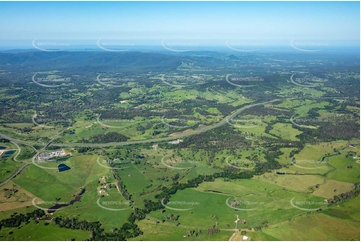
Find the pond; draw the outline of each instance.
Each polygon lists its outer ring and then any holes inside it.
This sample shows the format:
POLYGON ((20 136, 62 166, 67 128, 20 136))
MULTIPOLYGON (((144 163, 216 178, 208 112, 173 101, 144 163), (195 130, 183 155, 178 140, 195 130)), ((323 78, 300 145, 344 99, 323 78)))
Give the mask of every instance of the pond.
POLYGON ((7 148, 4 146, 0 146, 0 150, 5 150, 7 148))
POLYGON ((10 150, 3 153, 6 155, 11 155, 15 153, 17 151, 15 150, 10 150))
POLYGON ((70 167, 64 164, 59 164, 58 167, 58 171, 61 172, 66 171, 72 169, 70 167))
POLYGON ((16 152, 16 150, 10 150, 5 152, 4 152, 1 157, 1 159, 6 159, 16 152))
POLYGON ((84 195, 85 189, 84 187, 81 192, 75 197, 76 198, 70 201, 71 202, 65 203, 57 204, 49 208, 47 212, 49 213, 53 213, 57 211, 59 209, 63 207, 68 207, 66 206, 72 205, 76 202, 80 201, 82 196, 83 193, 84 195))

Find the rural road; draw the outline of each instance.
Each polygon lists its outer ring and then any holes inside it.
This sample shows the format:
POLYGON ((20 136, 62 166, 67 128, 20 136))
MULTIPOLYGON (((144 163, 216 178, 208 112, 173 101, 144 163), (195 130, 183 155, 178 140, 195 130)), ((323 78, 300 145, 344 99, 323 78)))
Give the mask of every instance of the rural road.
POLYGON ((15 159, 13 160, 18 162, 17 158, 18 156, 21 152, 21 147, 16 143, 12 142, 16 147, 17 145, 18 151, 18 152, 14 157, 13 159, 15 159))
POLYGON ((31 163, 27 162, 22 166, 10 177, 1 183, 0 182, 0 186, 5 185, 7 183, 21 172, 24 168, 30 164, 31 163))

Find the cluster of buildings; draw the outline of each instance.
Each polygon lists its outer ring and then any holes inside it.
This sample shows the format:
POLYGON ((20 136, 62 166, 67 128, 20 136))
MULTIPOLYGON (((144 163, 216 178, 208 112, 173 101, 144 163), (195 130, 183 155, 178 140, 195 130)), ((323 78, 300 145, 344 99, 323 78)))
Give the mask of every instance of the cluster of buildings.
POLYGON ((43 152, 38 155, 38 160, 40 161, 44 161, 54 158, 58 158, 65 157, 70 155, 72 154, 68 153, 63 149, 62 149, 60 150, 59 150, 51 152, 43 152))

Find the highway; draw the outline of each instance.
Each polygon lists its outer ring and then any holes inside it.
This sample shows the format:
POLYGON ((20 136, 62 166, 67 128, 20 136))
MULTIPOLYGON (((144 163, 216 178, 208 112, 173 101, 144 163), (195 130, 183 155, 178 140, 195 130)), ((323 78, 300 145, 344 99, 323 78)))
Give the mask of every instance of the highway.
MULTIPOLYGON (((246 109, 282 100, 283 99, 276 99, 268 101, 252 104, 246 106, 236 110, 224 118, 219 122, 212 125, 203 127, 202 129, 198 129, 190 132, 180 134, 176 136, 151 139, 120 142, 100 143, 52 143, 51 146, 66 147, 101 147, 122 146, 136 144, 153 143, 173 140, 199 134, 213 129, 217 128, 226 124, 236 116, 246 109)), ((0 136, 13 142, 20 144, 31 145, 29 146, 38 145, 43 145, 40 143, 15 139, 0 132, 0 136)), ((289 100, 295 98, 288 98, 289 100)))

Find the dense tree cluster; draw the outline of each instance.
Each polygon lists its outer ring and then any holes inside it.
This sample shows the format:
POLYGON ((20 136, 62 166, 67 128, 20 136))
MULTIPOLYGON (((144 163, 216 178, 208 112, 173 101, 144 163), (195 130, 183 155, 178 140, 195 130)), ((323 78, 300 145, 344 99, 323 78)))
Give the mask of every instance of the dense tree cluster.
POLYGON ((42 210, 38 209, 31 212, 25 214, 20 214, 14 213, 10 218, 4 219, 0 221, 0 229, 3 227, 18 227, 24 222, 29 222, 32 218, 33 220, 41 218, 45 215, 45 212, 42 210))
POLYGON ((220 232, 220 229, 218 228, 211 228, 207 230, 207 234, 210 235, 212 235, 220 232))
POLYGON ((114 178, 117 182, 118 187, 122 194, 125 199, 130 200, 132 195, 128 192, 125 185, 122 181, 120 177, 118 172, 117 171, 113 169, 112 172, 113 172, 113 176, 114 178))
POLYGON ((119 142, 123 142, 128 140, 129 138, 126 136, 125 135, 114 132, 111 132, 103 134, 98 134, 90 137, 90 139, 83 139, 82 142, 87 143, 100 143, 119 142))
POLYGON ((101 223, 99 222, 90 222, 83 220, 84 221, 80 221, 76 218, 67 218, 57 217, 52 221, 60 227, 68 228, 72 229, 83 230, 94 232, 99 230, 101 226, 101 223))
MULTIPOLYGON (((132 223, 126 223, 121 226, 123 227, 113 229, 113 231, 109 233, 104 231, 101 227, 102 224, 98 221, 94 222, 90 222, 85 220, 80 221, 76 218, 60 217, 55 217, 50 223, 46 221, 45 225, 53 223, 63 228, 88 231, 92 234, 89 240, 94 241, 102 241, 106 240, 111 241, 125 240, 128 238, 132 238, 142 234, 142 232, 136 224, 132 223)), ((21 226, 21 223, 29 223, 31 219, 37 221, 45 217, 45 213, 43 210, 38 209, 31 212, 25 214, 20 214, 14 213, 10 218, 4 219, 0 221, 0 229, 3 227, 17 227, 21 226)))
POLYGON ((329 204, 329 205, 336 204, 349 200, 355 197, 359 196, 360 192, 360 183, 358 182, 353 185, 352 190, 349 191, 345 193, 342 193, 338 195, 336 195, 332 198, 327 200, 329 204))

